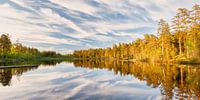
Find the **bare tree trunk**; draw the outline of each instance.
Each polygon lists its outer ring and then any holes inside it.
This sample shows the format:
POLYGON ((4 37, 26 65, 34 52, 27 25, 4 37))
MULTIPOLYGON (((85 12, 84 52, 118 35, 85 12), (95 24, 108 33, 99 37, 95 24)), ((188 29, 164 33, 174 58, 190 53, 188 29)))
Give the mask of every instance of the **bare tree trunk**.
POLYGON ((179 36, 179 52, 180 56, 182 53, 182 49, 181 38, 179 36))
POLYGON ((164 48, 163 37, 162 38, 162 64, 164 61, 164 48))

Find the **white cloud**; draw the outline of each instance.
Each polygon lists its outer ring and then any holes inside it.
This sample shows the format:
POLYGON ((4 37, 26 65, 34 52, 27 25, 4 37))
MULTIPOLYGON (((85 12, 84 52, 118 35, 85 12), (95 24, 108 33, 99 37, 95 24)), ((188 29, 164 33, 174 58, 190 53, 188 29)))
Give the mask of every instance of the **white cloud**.
POLYGON ((82 0, 49 0, 52 2, 56 4, 60 5, 69 9, 72 10, 83 12, 88 14, 93 15, 93 13, 97 10, 95 8, 88 5, 82 0))
MULTIPOLYGON (((89 43, 84 39, 89 39, 93 38, 94 42, 101 42, 107 46, 106 44, 117 42, 122 42, 126 39, 122 39, 117 41, 107 34, 112 32, 113 36, 121 36, 121 38, 128 38, 128 36, 134 38, 141 36, 140 32, 126 32, 126 30, 136 30, 140 29, 143 33, 148 33, 154 29, 155 30, 156 25, 156 21, 163 18, 169 21, 173 16, 176 12, 176 8, 182 7, 191 8, 195 4, 199 4, 200 2, 199 0, 180 0, 176 1, 172 0, 161 0, 157 1, 153 0, 116 0, 52 0, 47 1, 39 0, 36 1, 32 0, 12 0, 8 1, 7 0, 0 2, 0 34, 5 33, 9 33, 14 41, 15 40, 19 39, 27 45, 31 46, 35 43, 52 44, 49 48, 59 51, 65 50, 64 46, 59 48, 53 46, 62 44, 69 45, 74 45, 73 47, 67 48, 70 52, 75 49, 79 48, 98 47, 103 47, 103 45, 99 46, 94 43, 89 43), (98 33, 104 34, 104 36, 97 36, 98 33), (51 34, 58 34, 57 36, 51 34), (143 28, 147 28, 146 30, 143 28)), ((35 46, 39 48, 44 48, 42 44, 41 46, 35 46)), ((62 51, 67 52, 69 51, 62 51)))

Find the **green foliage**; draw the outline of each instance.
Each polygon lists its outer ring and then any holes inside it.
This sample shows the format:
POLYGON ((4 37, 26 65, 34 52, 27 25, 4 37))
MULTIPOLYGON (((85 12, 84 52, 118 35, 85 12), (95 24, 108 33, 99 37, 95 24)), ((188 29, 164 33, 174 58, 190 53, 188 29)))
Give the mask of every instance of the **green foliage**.
POLYGON ((11 50, 11 42, 8 34, 6 35, 7 34, 3 34, 2 36, 1 34, 0 41, 0 55, 4 58, 6 57, 6 53, 7 55, 11 50))
POLYGON ((57 53, 54 51, 43 51, 42 53, 41 51, 41 56, 44 57, 61 57, 62 55, 58 53, 57 53))
POLYGON ((55 52, 56 51, 46 51, 40 52, 38 49, 25 46, 21 45, 23 44, 17 43, 12 44, 10 40, 10 38, 8 34, 2 34, 0 38, 0 62, 3 61, 3 62, 7 61, 11 61, 16 60, 16 61, 27 60, 35 59, 50 58, 59 58, 64 57, 64 56, 60 54, 55 52))

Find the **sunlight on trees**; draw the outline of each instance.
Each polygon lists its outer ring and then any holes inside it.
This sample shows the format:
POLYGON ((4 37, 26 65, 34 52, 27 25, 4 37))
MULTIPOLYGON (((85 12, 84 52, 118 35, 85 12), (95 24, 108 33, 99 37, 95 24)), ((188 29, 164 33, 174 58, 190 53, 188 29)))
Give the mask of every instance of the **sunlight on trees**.
POLYGON ((157 36, 152 34, 150 35, 146 34, 143 39, 137 39, 131 43, 121 43, 110 48, 105 48, 93 49, 74 51, 73 55, 77 58, 84 59, 107 59, 128 60, 132 60, 153 61, 163 61, 167 62, 172 61, 193 61, 195 62, 200 60, 200 42, 199 44, 200 38, 200 6, 198 5, 194 5, 191 10, 189 10, 185 8, 180 8, 177 10, 177 14, 172 18, 172 25, 170 25, 165 21, 162 18, 158 23, 158 34, 157 36))
POLYGON ((46 58, 60 58, 64 56, 60 54, 55 52, 56 51, 46 51, 40 52, 38 49, 24 46, 22 44, 18 43, 14 43, 13 45, 8 34, 2 34, 0 38, 0 63, 2 59, 3 62, 11 60, 16 60, 18 61, 23 60, 40 59, 45 57, 46 58))

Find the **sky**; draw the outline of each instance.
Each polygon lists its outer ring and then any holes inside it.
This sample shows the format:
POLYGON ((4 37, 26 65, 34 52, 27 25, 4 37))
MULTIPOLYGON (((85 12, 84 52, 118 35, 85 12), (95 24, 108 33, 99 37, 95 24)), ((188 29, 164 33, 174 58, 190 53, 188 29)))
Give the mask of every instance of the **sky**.
POLYGON ((27 46, 39 48, 39 50, 53 50, 62 53, 71 53, 75 50, 85 49, 89 48, 110 47, 114 44, 122 42, 126 42, 125 43, 133 41, 137 38, 142 38, 144 34, 155 34, 158 20, 162 18, 168 21, 176 14, 176 8, 186 8, 190 9, 195 4, 200 4, 200 0, 0 0, 0 34, 9 33, 13 43, 17 41, 27 46))

